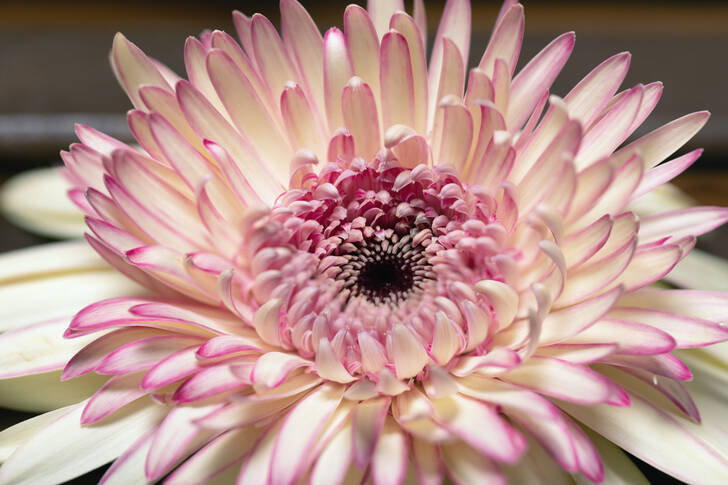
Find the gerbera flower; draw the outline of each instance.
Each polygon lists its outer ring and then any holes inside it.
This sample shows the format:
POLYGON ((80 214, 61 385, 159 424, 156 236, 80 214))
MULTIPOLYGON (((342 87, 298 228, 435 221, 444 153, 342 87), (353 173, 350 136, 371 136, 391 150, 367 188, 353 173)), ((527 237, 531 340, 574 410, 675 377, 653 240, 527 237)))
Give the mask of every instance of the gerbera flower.
MULTIPOLYGON (((639 474, 614 444, 684 481, 708 483, 728 480, 728 450, 724 430, 700 424, 699 410, 683 384, 692 372, 672 351, 727 341, 728 330, 719 324, 728 303, 726 294, 662 289, 654 285, 690 252, 697 236, 725 222, 728 211, 713 207, 668 210, 638 218, 633 207, 699 158, 699 150, 660 164, 704 126, 708 113, 692 113, 622 146, 653 109, 662 93, 660 82, 618 90, 629 66, 629 53, 617 54, 597 66, 562 99, 549 90, 574 46, 574 33, 561 34, 514 76, 524 28, 523 6, 506 1, 479 65, 467 71, 471 10, 467 0, 448 1, 428 64, 425 59, 425 17, 421 0, 409 17, 400 2, 369 1, 368 11, 353 4, 345 10, 343 31, 332 27, 324 36, 296 0, 281 0, 281 36, 264 16, 233 14, 242 46, 224 31, 207 32, 185 43, 186 79, 181 79, 119 34, 113 42, 112 66, 133 104, 127 120, 140 147, 130 147, 87 126, 78 126, 79 143, 62 153, 72 201, 86 213, 87 241, 105 261, 138 284, 121 288, 113 275, 112 297, 88 305, 69 322, 62 318, 62 300, 84 285, 65 284, 45 322, 4 333, 4 378, 63 369, 63 381, 85 376, 95 388, 91 398, 7 429, 0 436, 7 460, 0 470, 0 484, 59 483, 115 459, 102 482, 191 484, 217 480, 242 484, 343 483, 441 483, 446 475, 457 483, 531 483, 544 480, 635 480, 639 474)), ((53 266, 35 264, 40 275, 73 268, 78 244, 56 246, 53 266)), ((25 267, 37 252, 11 257, 6 278, 33 273, 25 267)), ((702 389, 712 422, 717 402, 702 389)), ((99 260, 88 257, 80 274, 99 268, 99 260)), ((715 368, 692 356, 705 374, 715 368)))

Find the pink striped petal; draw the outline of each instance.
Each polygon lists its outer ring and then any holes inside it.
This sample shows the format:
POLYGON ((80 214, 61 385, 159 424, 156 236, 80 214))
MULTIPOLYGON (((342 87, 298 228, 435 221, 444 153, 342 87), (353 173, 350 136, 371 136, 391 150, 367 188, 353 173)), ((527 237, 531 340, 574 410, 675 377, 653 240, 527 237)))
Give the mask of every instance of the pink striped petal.
POLYGON ((200 337, 176 335, 158 335, 135 340, 123 345, 107 355, 100 364, 96 367, 95 372, 102 374, 124 374, 150 368, 161 360, 165 359, 173 353, 203 341, 200 337))
POLYGON ((663 277, 671 271, 680 260, 684 254, 679 246, 670 244, 653 248, 639 249, 635 252, 634 257, 625 271, 614 281, 613 285, 623 285, 625 292, 633 291, 653 283, 663 277))
POLYGON ((353 68, 346 43, 346 39, 343 33, 337 28, 331 28, 326 33, 324 40, 323 54, 324 72, 324 90, 326 113, 330 129, 335 129, 343 126, 344 122, 342 115, 342 92, 347 82, 354 74, 353 68))
POLYGON ((397 12, 392 16, 389 27, 399 32, 405 37, 409 49, 413 78, 414 116, 415 120, 413 128, 422 135, 426 134, 428 96, 427 87, 427 69, 425 53, 425 43, 421 28, 414 19, 403 12, 397 12))
POLYGON ((169 85, 152 61, 135 45, 126 39, 121 33, 117 33, 114 39, 111 56, 112 65, 114 71, 127 94, 137 108, 143 109, 144 105, 138 94, 138 90, 141 85, 153 85, 169 89, 169 85))
MULTIPOLYGON (((638 322, 649 325, 667 333, 675 339, 677 348, 685 348, 700 347, 728 340, 728 328, 707 320, 685 316, 670 312, 647 308, 627 307, 618 306, 609 311, 608 316, 638 322)), ((664 298, 670 298, 669 293, 664 298)))
POLYGON ((683 381, 687 381, 692 379, 692 374, 685 364, 671 354, 662 354, 660 355, 649 355, 645 356, 635 355, 611 355, 602 360, 602 362, 621 367, 641 369, 648 372, 673 379, 683 381))
POLYGON ((506 119, 509 130, 514 131, 520 129, 530 116, 543 94, 549 90, 553 82, 568 59, 573 49, 575 36, 573 32, 569 32, 558 37, 547 46, 526 65, 512 81, 511 96, 506 119))
POLYGON ((435 164, 444 163, 451 165, 460 170, 465 166, 472 142, 473 134, 473 120, 470 111, 461 103, 449 95, 440 102, 437 112, 432 144, 432 150, 435 164))
POLYGON ((361 468, 368 466, 374 452, 381 431, 390 406, 390 398, 381 397, 380 398, 364 401, 355 406, 352 412, 352 455, 357 465, 361 468))
POLYGON ((251 336, 221 335, 211 338, 200 347, 196 354, 202 358, 211 359, 217 358, 234 353, 251 351, 256 352, 263 352, 263 343, 251 336))
POLYGON ((381 146, 381 136, 375 99, 371 88, 358 77, 352 77, 343 89, 341 102, 344 124, 354 138, 356 154, 366 160, 372 159, 381 146))
POLYGON ((323 59, 323 40, 318 28, 305 8, 297 0, 285 0, 280 3, 281 19, 281 31, 284 42, 291 52, 309 92, 311 93, 315 104, 322 108, 324 96, 323 59))
POLYGON ((456 97, 459 101, 463 99, 465 78, 465 66, 461 55, 457 47, 453 41, 446 37, 442 39, 443 47, 443 59, 439 83, 437 89, 436 98, 438 105, 444 97, 452 95, 456 97))
POLYGON ((253 47, 251 27, 252 19, 239 11, 235 10, 233 13, 233 22, 240 41, 246 53, 251 59, 251 61, 255 63, 254 51, 253 47))
POLYGON ((404 4, 403 0, 367 0, 367 8, 368 14, 371 18, 380 39, 385 35, 388 30, 390 24, 390 20, 393 14, 398 11, 404 11, 404 4))
POLYGON ((384 129, 396 124, 403 124, 414 128, 414 88, 410 54, 405 37, 399 33, 393 31, 386 34, 382 39, 380 54, 381 62, 380 72, 381 94, 381 105, 384 129))
POLYGON ((467 355, 459 358, 456 365, 449 370, 453 375, 462 377, 470 374, 476 371, 481 374, 492 375, 502 374, 515 367, 521 363, 521 359, 518 353, 505 347, 495 347, 491 351, 484 355, 467 355))
POLYGON ((625 77, 630 64, 631 55, 627 52, 623 52, 610 57, 595 68, 574 87, 564 99, 572 118, 580 120, 585 127, 589 127, 594 119, 605 106, 609 100, 614 94, 625 77))
POLYGON ((707 443, 704 431, 698 428, 688 426, 685 421, 654 406, 644 398, 631 394, 631 407, 621 408, 605 405, 594 407, 583 407, 565 403, 563 407, 577 419, 608 439, 641 459, 679 479, 688 482, 709 481, 717 477, 728 477, 728 462, 707 443), (661 431, 661 440, 654 440, 647 430, 653 429, 657 425, 661 431))
MULTIPOLYGON (((230 153, 236 168, 246 174, 246 177, 251 177, 250 182, 255 188, 258 195, 264 200, 272 200, 280 194, 281 188, 265 165, 261 164, 250 148, 248 143, 238 133, 206 99, 206 98, 189 83, 182 81, 176 85, 177 100, 187 119, 201 138, 220 144, 230 153)), ((212 152, 226 173, 230 181, 243 176, 233 177, 230 169, 225 170, 224 160, 217 153, 212 152)), ((251 200, 249 198, 243 196, 243 200, 251 200)), ((240 196, 241 189, 236 188, 240 196)), ((209 143, 206 148, 210 149, 209 143)))
POLYGON ((648 325, 614 318, 604 318, 569 339, 564 343, 585 344, 613 343, 618 345, 617 354, 635 354, 639 355, 662 354, 670 351, 676 346, 676 342, 669 334, 648 325))
POLYGON ((381 432, 373 453, 371 468, 371 477, 373 485, 399 485, 403 483, 407 471, 408 457, 407 439, 405 434, 392 418, 386 417, 381 432))
POLYGON ((274 99, 278 98, 288 81, 299 82, 297 70, 292 61, 272 23, 265 17, 256 13, 252 18, 250 32, 256 63, 263 79, 270 88, 274 99))
POLYGON ((206 67, 207 48, 197 39, 193 37, 188 37, 185 46, 184 56, 186 69, 189 80, 215 107, 215 108, 224 113, 224 108, 212 83, 206 67))
POLYGON ((615 251, 611 259, 598 261, 591 264, 587 263, 569 273, 564 291, 555 303, 556 307, 568 306, 581 301, 615 281, 626 269, 635 253, 636 241, 632 240, 615 251))
POLYGON ((165 479, 165 483, 172 485, 202 484, 218 478, 226 470, 232 469, 237 476, 237 470, 233 465, 241 460, 256 443, 262 430, 251 426, 231 430, 217 437, 187 460, 165 479))
POLYGON ((551 357, 577 364, 591 364, 617 351, 617 344, 600 344, 558 344, 549 346, 541 347, 537 350, 536 355, 551 357))
POLYGON ((316 372, 324 379, 340 383, 348 383, 357 380, 346 369, 335 352, 330 342, 326 337, 322 337, 319 341, 315 362, 316 372))
POLYGON ((251 379, 256 387, 274 388, 282 384, 293 371, 301 367, 311 366, 312 362, 302 358, 296 355, 279 352, 266 352, 259 357, 256 362, 251 375, 251 379))
POLYGON ((657 393, 662 394, 690 419, 697 423, 701 423, 701 417, 697 405, 684 385, 677 381, 667 378, 661 378, 647 371, 626 367, 606 369, 601 370, 627 388, 658 404, 660 399, 657 393))
POLYGON ((515 69, 522 43, 524 30, 524 17, 523 6, 517 3, 513 3, 506 8, 507 4, 504 2, 502 13, 499 17, 492 35, 487 47, 479 64, 479 69, 483 70, 487 76, 491 77, 494 71, 495 63, 496 59, 503 59, 509 68, 511 76, 515 69))
POLYGON ((412 439, 412 458, 418 482, 422 485, 437 485, 442 483, 444 469, 438 451, 437 447, 424 440, 416 439, 412 439))
POLYGON ((520 433, 503 420, 493 408, 481 402, 457 395, 448 398, 432 400, 436 421, 458 436, 481 453, 497 461, 508 463, 516 463, 526 448, 526 441, 520 433), (476 426, 483 426, 488 429, 488 433, 481 433, 477 431, 476 426))
POLYGON ((177 402, 182 403, 192 402, 244 387, 250 384, 250 382, 239 378, 231 369, 230 364, 222 364, 204 368, 185 381, 173 394, 172 399, 177 402))
POLYGON ((260 156, 265 159, 273 174, 282 185, 287 182, 288 174, 287 162, 293 153, 286 143, 281 143, 282 135, 275 120, 269 115, 264 103, 254 87, 226 53, 216 49, 211 51, 207 57, 206 66, 213 85, 233 123, 241 133, 251 140, 255 140, 255 148, 260 156))
POLYGON ((255 423, 271 416, 278 414, 292 404, 301 399, 300 393, 280 398, 264 396, 260 397, 256 395, 246 396, 240 400, 228 404, 223 407, 195 420, 195 424, 203 428, 222 431, 255 423))
POLYGON ((155 433, 145 462, 145 476, 152 481, 159 479, 165 474, 181 459, 191 452, 187 449, 197 438, 199 441, 200 434, 205 435, 194 423, 195 419, 221 406, 218 404, 203 406, 178 406, 171 409, 155 433))
POLYGON ((699 236, 712 230, 728 221, 728 209, 720 207, 694 207, 692 208, 675 210, 646 216, 641 219, 639 234, 640 244, 644 244, 667 237, 676 240, 686 236, 699 236))
POLYGON ((344 386, 333 384, 324 384, 298 403, 285 417, 275 439, 275 444, 270 463, 271 483, 293 483, 302 473, 301 467, 304 463, 306 450, 314 443, 323 427, 339 405, 344 391, 344 386))
POLYGON ((568 471, 576 471, 578 467, 577 459, 571 434, 564 421, 562 413, 549 401, 540 395, 500 381, 475 377, 469 377, 460 380, 460 392, 474 398, 500 405, 506 415, 513 419, 538 441, 543 446, 562 468, 568 471))
POLYGON ((526 388, 534 390, 547 395, 572 402, 577 402, 583 404, 597 404, 607 400, 611 392, 610 384, 608 380, 586 367, 547 357, 533 357, 500 378, 526 388))
MULTIPOLYGON (((440 78, 445 55, 444 38, 451 39, 461 56, 462 65, 467 67, 469 56, 471 21, 471 11, 470 2, 466 0, 447 0, 434 42, 428 69, 428 92, 431 96, 428 102, 428 130, 432 128, 435 116, 436 107, 439 101, 434 94, 439 92, 440 78)), ((493 71, 486 71, 486 75, 491 75, 493 71)))
POLYGON ((367 11, 357 5, 349 5, 344 12, 344 29, 348 48, 355 74, 371 87, 375 100, 380 101, 380 88, 379 69, 380 65, 379 56, 380 47, 377 32, 367 11))
POLYGON ((140 384, 141 388, 145 390, 157 389, 183 379, 196 372, 200 369, 196 353, 199 347, 195 345, 178 351, 172 354, 155 364, 145 375, 140 384))
POLYGON ((714 322, 723 322, 728 311, 728 297, 725 293, 693 290, 668 290, 652 288, 644 288, 635 292, 624 295, 618 302, 618 306, 630 306, 671 312, 714 322))
POLYGON ((430 346, 430 354, 436 362, 442 365, 446 365, 455 354, 465 347, 465 337, 457 324, 448 318, 442 311, 435 313, 435 327, 432 336, 432 343, 430 346))
POLYGON ((587 478, 596 483, 601 483, 604 479, 604 468, 599 453, 597 449, 590 439, 578 424, 574 423, 569 417, 563 415, 563 419, 570 433, 573 442, 577 460, 578 468, 587 478))
POLYGON ((702 155, 703 149, 696 149, 682 156, 661 164, 647 171, 644 176, 640 184, 634 192, 632 196, 633 200, 668 182, 688 168, 702 155))
POLYGON ((280 101, 280 108, 285 127, 290 139, 289 141, 293 147, 298 149, 307 148, 314 151, 320 158, 325 154, 323 141, 320 134, 326 130, 320 129, 320 124, 326 121, 316 119, 313 110, 302 88, 296 84, 288 84, 282 93, 280 101))
POLYGON ((81 425, 89 425, 97 422, 113 413, 122 407, 138 399, 147 393, 140 388, 140 384, 142 376, 140 373, 133 373, 119 376, 115 376, 110 379, 91 397, 84 407, 81 417, 81 425))
POLYGON ((343 483, 351 464, 352 458, 350 447, 352 439, 352 426, 344 426, 328 443, 318 457, 314 466, 310 473, 308 485, 323 485, 331 483, 343 483))
POLYGON ((695 135, 705 124, 709 117, 709 112, 702 111, 686 115, 655 130, 626 146, 615 153, 615 161, 618 167, 629 160, 632 155, 639 152, 646 169, 654 167, 674 152, 695 135))
POLYGON ((387 338, 387 352, 394 363, 395 372, 398 379, 402 379, 412 377, 418 374, 429 360, 429 357, 426 352, 423 345, 409 328, 401 324, 397 324, 391 331, 387 338))
POLYGON ((505 477, 497 466, 489 459, 483 456, 480 452, 475 450, 461 441, 453 443, 440 445, 441 456, 448 474, 452 479, 455 484, 460 485, 479 483, 497 485, 506 485, 507 481, 505 477))
POLYGON ((583 142, 575 160, 578 169, 582 169, 594 162, 610 154, 629 136, 631 127, 642 101, 644 92, 642 86, 638 85, 627 93, 620 102, 616 104, 598 121, 586 131, 583 142))
POLYGON ((144 472, 144 461, 149 450, 153 433, 153 431, 144 435, 131 446, 120 456, 116 459, 108 469, 99 482, 99 485, 123 485, 132 481, 144 482, 146 479, 144 472))
POLYGON ((276 112, 276 107, 268 86, 264 84, 255 68, 254 63, 245 52, 241 49, 240 44, 229 35, 224 32, 218 31, 214 31, 211 40, 211 47, 215 49, 219 49, 227 53, 254 88, 256 93, 264 100, 271 116, 275 116, 276 112))

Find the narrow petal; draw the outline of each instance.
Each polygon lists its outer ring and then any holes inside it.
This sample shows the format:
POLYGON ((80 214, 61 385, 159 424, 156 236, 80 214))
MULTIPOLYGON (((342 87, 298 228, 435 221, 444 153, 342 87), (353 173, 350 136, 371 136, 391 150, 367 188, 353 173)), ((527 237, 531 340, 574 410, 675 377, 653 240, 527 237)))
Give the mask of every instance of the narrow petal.
POLYGON ((639 152, 643 160, 646 169, 654 167, 674 152, 695 135, 705 124, 709 117, 709 112, 703 111, 686 115, 663 126, 638 139, 615 153, 617 167, 624 163, 634 154, 639 152))
POLYGON ((138 94, 139 87, 144 84, 157 86, 169 89, 168 83, 150 59, 135 45, 126 39, 121 33, 117 33, 114 39, 111 56, 112 64, 114 71, 127 94, 137 108, 143 109, 144 105, 138 94))
POLYGON ((301 467, 305 457, 305 451, 316 439, 323 426, 338 406, 343 395, 344 387, 336 384, 324 384, 301 401, 286 417, 276 438, 271 463, 271 483, 290 483, 296 480, 302 472, 301 467))
POLYGON ((693 208, 670 211, 646 216, 641 219, 639 234, 640 245, 668 237, 676 240, 686 236, 699 236, 712 230, 728 221, 728 209, 720 207, 695 207, 693 208))
POLYGON ((498 485, 506 485, 506 479, 496 465, 489 459, 462 441, 458 441, 454 443, 441 445, 440 449, 442 454, 442 458, 448 473, 456 484, 484 483, 498 485))
POLYGON ((399 32, 389 32, 382 39, 380 55, 381 61, 380 75, 381 91, 381 103, 384 128, 397 124, 403 124, 414 128, 414 90, 411 61, 406 39, 399 32))
POLYGON ((515 369, 502 376, 503 379, 527 388, 562 399, 583 404, 592 404, 605 402, 609 396, 611 391, 609 383, 605 378, 583 366, 576 365, 555 359, 539 357, 533 357, 515 369))
POLYGON ((403 483, 407 469, 408 456, 407 441, 405 434, 392 418, 387 417, 385 421, 374 451, 371 467, 372 479, 373 485, 399 485, 403 483))
POLYGON ((525 449, 526 442, 523 436, 502 419, 494 409, 484 403, 461 396, 456 395, 449 398, 432 400, 436 415, 435 419, 442 425, 459 436, 471 446, 490 458, 507 463, 516 463, 525 449), (489 433, 479 433, 473 427, 475 423, 488 429, 489 433))
POLYGON ((594 119, 614 94, 625 77, 630 64, 631 56, 627 51, 610 57, 595 68, 571 90, 564 99, 567 105, 571 117, 580 120, 585 127, 589 127, 594 119))
POLYGON ((322 108, 324 96, 323 62, 323 40, 318 28, 305 8, 297 0, 286 0, 280 3, 281 15, 281 28, 283 39, 287 47, 293 52, 293 56, 309 91, 312 95, 316 105, 322 108))
POLYGON ((323 43, 324 55, 323 59, 324 71, 324 89, 326 112, 329 126, 331 130, 341 127, 344 123, 342 116, 342 91, 348 80, 354 75, 354 71, 344 35, 337 27, 327 30, 323 43))
POLYGON ((342 104, 343 119, 346 127, 354 138, 356 154, 367 160, 373 158, 382 144, 375 98, 370 86, 357 77, 352 77, 342 91, 342 104))
POLYGON ((506 118, 508 128, 512 131, 520 129, 529 117, 543 94, 549 90, 553 82, 568 59, 573 49, 575 37, 573 31, 562 35, 554 40, 527 64, 513 80, 511 90, 511 100, 508 107, 508 114, 506 118))

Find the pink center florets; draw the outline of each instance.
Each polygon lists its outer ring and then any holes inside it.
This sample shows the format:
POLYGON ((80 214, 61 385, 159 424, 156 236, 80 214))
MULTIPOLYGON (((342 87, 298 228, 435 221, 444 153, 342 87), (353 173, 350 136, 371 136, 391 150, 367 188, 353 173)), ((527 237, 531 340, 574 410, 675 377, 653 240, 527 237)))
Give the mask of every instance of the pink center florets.
POLYGON ((484 191, 462 184, 449 166, 441 165, 431 169, 422 164, 410 170, 375 158, 371 163, 355 158, 349 165, 328 164, 316 175, 310 173, 302 187, 285 192, 268 215, 256 222, 250 241, 257 241, 251 251, 252 299, 259 305, 279 298, 281 343, 307 357, 315 356, 324 338, 349 374, 376 376, 383 368, 392 368, 398 350, 418 343, 435 363, 446 366, 456 354, 479 350, 487 335, 471 336, 472 328, 484 328, 482 320, 497 321, 491 306, 474 288, 479 280, 503 280, 500 257, 511 252, 503 247, 507 232, 495 218, 496 200, 484 191), (453 355, 432 355, 431 350, 439 319, 445 319, 457 335, 457 348, 453 355))

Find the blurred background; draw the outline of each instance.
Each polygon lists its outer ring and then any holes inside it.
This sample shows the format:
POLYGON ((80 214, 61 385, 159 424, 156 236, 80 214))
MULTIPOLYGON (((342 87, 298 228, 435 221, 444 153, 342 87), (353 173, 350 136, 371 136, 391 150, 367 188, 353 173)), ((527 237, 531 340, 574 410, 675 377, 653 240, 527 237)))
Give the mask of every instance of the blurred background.
MULTIPOLYGON (((235 35, 230 13, 235 8, 247 14, 261 12, 278 24, 278 1, 151 1, 139 2, 0 0, 0 183, 21 170, 59 164, 58 152, 74 141, 73 122, 84 122, 125 141, 130 139, 124 114, 131 106, 115 80, 107 59, 114 32, 121 31, 148 54, 160 60, 180 74, 184 73, 182 50, 186 36, 197 35, 205 28, 221 29, 235 35)), ((660 80, 666 85, 660 104, 635 136, 641 135, 677 117, 696 110, 709 109, 713 116, 707 125, 679 154, 700 146, 706 149, 702 158, 685 174, 680 176, 675 183, 704 205, 728 205, 728 100, 725 87, 728 74, 728 1, 685 1, 523 1, 526 11, 526 31, 520 66, 558 34, 572 29, 578 33, 573 55, 551 91, 562 96, 599 62, 615 53, 629 49, 633 55, 631 68, 623 86, 660 80)), ((477 64, 487 41, 501 2, 473 1, 473 39, 470 65, 477 64)), ((341 26, 341 17, 347 1, 301 0, 319 26, 341 26)), ((14 227, 0 217, 0 250, 5 251, 45 241, 14 227)), ((700 241, 703 247, 728 257, 726 229, 700 241)), ((445 1, 427 1, 428 36, 431 43, 445 1)), ((653 483, 667 483, 656 472, 650 476, 653 483)), ((94 475, 76 483, 95 483, 94 475)))

